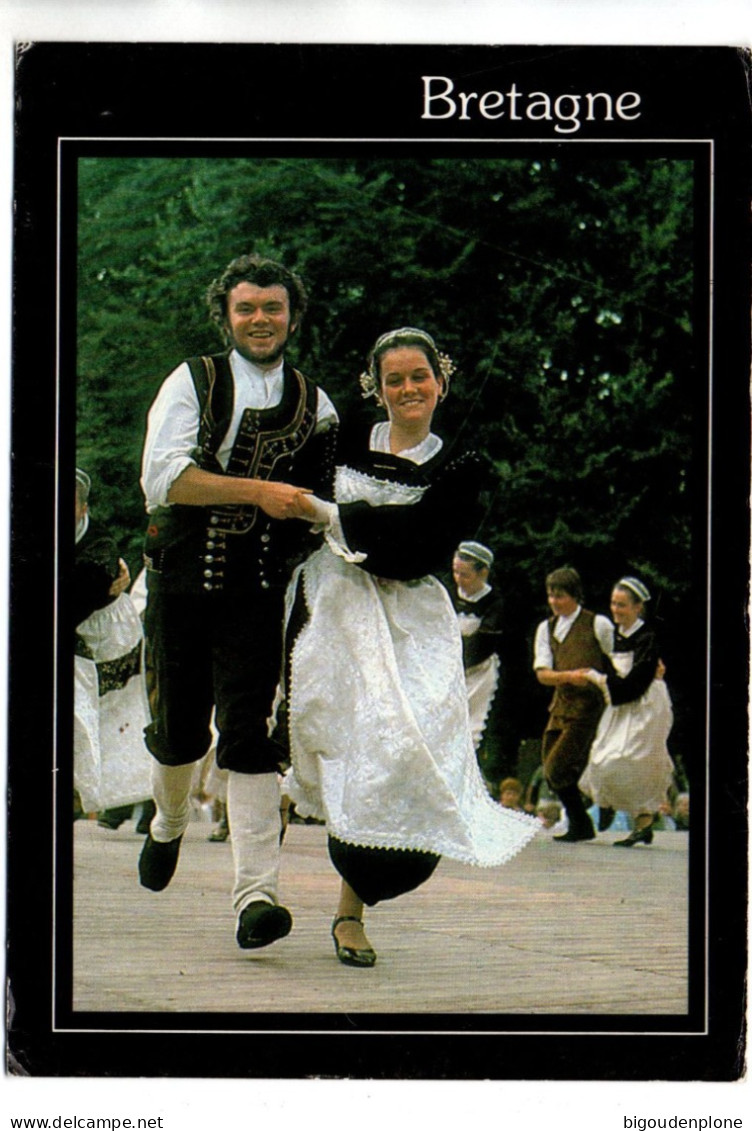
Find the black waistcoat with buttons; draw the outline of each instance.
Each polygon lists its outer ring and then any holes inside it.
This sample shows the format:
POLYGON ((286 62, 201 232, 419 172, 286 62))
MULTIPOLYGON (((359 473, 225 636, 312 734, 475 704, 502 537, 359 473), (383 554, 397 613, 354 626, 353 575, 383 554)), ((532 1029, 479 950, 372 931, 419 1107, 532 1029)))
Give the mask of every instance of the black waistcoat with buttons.
MULTIPOLYGON (((219 505, 210 507, 177 505, 161 508, 149 516, 144 552, 149 592, 211 594, 284 588, 295 565, 318 545, 308 523, 298 520, 272 520, 259 507, 219 505)), ((309 379, 285 363, 281 404, 267 409, 245 409, 225 470, 219 464, 215 455, 228 429, 233 409, 234 383, 227 354, 188 360, 199 403, 200 423, 195 460, 199 467, 217 474, 281 481, 309 488, 322 498, 331 499, 336 427, 316 434, 317 389, 309 379)))

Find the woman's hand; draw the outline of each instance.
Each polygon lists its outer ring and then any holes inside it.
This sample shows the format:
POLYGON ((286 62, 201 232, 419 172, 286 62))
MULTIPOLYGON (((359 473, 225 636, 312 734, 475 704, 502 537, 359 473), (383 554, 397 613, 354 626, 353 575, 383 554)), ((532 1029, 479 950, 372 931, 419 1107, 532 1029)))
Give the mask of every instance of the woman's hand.
POLYGON ((126 562, 121 557, 119 560, 119 571, 118 575, 112 583, 108 591, 108 595, 112 597, 117 597, 129 587, 131 579, 129 569, 126 562))
POLYGON ((570 685, 581 688, 586 687, 592 682, 588 677, 588 669, 575 669, 561 674, 567 677, 564 681, 570 685))
POLYGON ((663 680, 665 676, 666 672, 666 667, 661 658, 659 658, 657 662, 654 678, 657 680, 663 680))
POLYGON ((271 481, 264 481, 259 486, 257 504, 269 517, 277 519, 304 518, 309 516, 312 507, 307 503, 306 496, 313 494, 309 489, 297 487, 286 483, 271 481))

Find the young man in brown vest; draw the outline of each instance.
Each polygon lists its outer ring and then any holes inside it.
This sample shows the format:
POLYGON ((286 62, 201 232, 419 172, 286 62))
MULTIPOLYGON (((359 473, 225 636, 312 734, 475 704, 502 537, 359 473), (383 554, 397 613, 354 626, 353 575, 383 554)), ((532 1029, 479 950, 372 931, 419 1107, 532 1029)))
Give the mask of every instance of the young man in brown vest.
POLYGON ((604 655, 613 650, 613 627, 606 617, 594 614, 582 607, 582 585, 578 573, 572 568, 560 568, 546 577, 547 600, 553 615, 537 627, 534 648, 534 667, 539 683, 554 688, 542 744, 543 771, 549 786, 560 798, 567 812, 568 831, 554 839, 567 842, 594 839, 595 832, 578 787, 578 781, 586 766, 590 749, 604 705, 603 693, 581 673, 586 669, 604 670, 604 655))

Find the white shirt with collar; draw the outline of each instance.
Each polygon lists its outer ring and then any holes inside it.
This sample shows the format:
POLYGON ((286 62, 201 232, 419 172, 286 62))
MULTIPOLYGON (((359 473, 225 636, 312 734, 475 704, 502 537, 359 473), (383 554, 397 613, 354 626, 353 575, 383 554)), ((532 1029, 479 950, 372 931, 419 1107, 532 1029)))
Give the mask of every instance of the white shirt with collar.
MULTIPOLYGON (((548 620, 544 620, 537 626, 534 645, 534 657, 533 666, 534 670, 543 669, 554 669, 555 664, 550 642, 548 628, 548 620)), ((613 651, 614 627, 607 617, 597 614, 594 618, 594 634, 604 654, 609 654, 613 651)), ((570 616, 558 616, 554 632, 554 636, 559 643, 563 642, 582 610, 579 604, 570 616)))
MULTIPOLYGON (((198 400, 188 364, 184 361, 164 381, 149 411, 146 440, 143 454, 141 482, 148 514, 160 507, 170 505, 167 498, 171 486, 187 466, 196 465, 195 455, 200 419, 198 400)), ((226 469, 241 420, 246 409, 269 409, 279 404, 283 394, 283 359, 272 369, 261 369, 234 350, 228 355, 234 382, 233 410, 228 430, 217 451, 217 458, 222 468, 226 469)), ((316 432, 325 430, 338 422, 337 412, 327 394, 318 387, 316 432)))

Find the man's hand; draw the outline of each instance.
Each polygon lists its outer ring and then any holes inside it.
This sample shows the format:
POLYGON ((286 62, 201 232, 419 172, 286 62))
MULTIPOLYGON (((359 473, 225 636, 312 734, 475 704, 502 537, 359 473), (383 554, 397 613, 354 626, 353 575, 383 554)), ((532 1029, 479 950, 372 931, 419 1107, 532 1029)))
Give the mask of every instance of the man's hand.
POLYGON ((536 676, 539 682, 545 686, 557 687, 558 686, 567 685, 582 688, 590 686, 590 681, 584 673, 588 669, 575 669, 563 671, 556 671, 552 669, 541 668, 536 670, 536 676))
POLYGON ((126 562, 121 557, 119 560, 119 572, 117 577, 112 583, 108 593, 111 597, 117 597, 129 587, 130 583, 130 576, 129 569, 126 562))
POLYGON ((264 481, 259 484, 257 505, 270 517, 276 519, 304 518, 312 512, 306 496, 313 494, 309 489, 297 487, 286 483, 271 481, 264 481))
POLYGON ((576 669, 568 672, 564 673, 568 678, 562 682, 565 682, 572 686, 580 688, 588 687, 591 682, 585 673, 587 669, 576 669))

